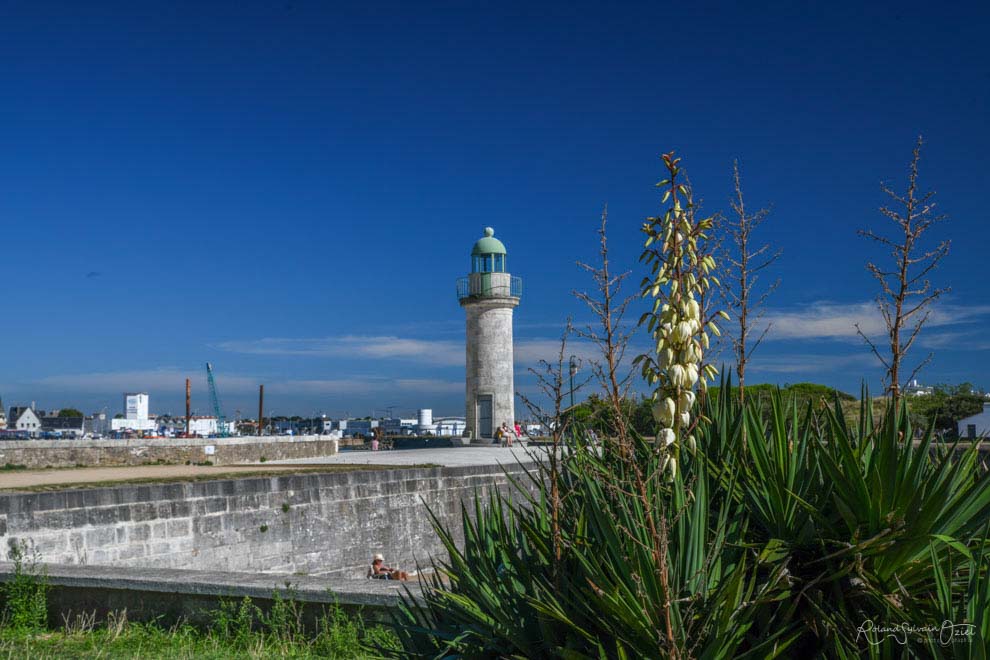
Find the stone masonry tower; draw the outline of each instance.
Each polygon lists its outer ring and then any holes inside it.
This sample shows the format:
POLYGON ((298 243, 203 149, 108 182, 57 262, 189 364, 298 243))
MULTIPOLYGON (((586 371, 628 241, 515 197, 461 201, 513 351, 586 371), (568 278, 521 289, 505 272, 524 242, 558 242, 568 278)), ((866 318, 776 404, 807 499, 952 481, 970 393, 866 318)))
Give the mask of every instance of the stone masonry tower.
POLYGON ((505 421, 511 428, 514 423, 513 332, 512 327, 513 309, 519 304, 522 286, 521 278, 511 276, 507 271, 507 258, 505 246, 494 235, 494 229, 485 228, 485 235, 475 243, 471 253, 472 265, 470 276, 457 280, 458 303, 466 310, 466 434, 473 442, 482 442, 493 438, 498 427, 505 421))

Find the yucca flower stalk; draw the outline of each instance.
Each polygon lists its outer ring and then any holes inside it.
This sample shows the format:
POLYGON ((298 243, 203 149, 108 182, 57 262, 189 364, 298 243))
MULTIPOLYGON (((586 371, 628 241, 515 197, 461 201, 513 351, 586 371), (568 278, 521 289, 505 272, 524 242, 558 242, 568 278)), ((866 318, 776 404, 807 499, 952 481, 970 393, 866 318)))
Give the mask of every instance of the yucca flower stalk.
POLYGON ((714 226, 714 217, 696 218, 696 208, 689 184, 681 181, 680 159, 669 153, 661 156, 668 176, 656 185, 663 190, 662 204, 669 205, 661 216, 648 218, 641 228, 646 237, 640 260, 649 265, 650 273, 641 283, 643 297, 653 299, 652 310, 641 315, 640 324, 646 325, 655 343, 655 352, 637 357, 643 377, 653 389, 653 415, 658 424, 657 447, 670 452, 666 467, 672 477, 676 475, 682 441, 694 452, 697 419, 691 416, 697 391, 707 391, 707 381, 715 378, 717 371, 714 365, 704 363, 704 352, 709 349, 712 335, 721 336, 715 318, 729 319, 728 313, 721 311, 706 317, 704 298, 711 288, 720 284, 714 274, 716 263, 712 255, 705 252, 708 233, 714 226))

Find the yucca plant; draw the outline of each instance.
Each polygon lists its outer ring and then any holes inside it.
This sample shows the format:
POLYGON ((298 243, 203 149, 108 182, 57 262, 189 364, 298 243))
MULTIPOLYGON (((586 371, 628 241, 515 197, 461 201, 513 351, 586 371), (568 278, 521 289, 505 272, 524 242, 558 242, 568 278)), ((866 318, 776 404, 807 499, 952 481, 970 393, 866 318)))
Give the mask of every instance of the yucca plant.
POLYGON ((962 654, 985 644, 990 627, 986 522, 990 513, 990 478, 976 466, 976 448, 960 451, 931 449, 929 430, 914 444, 904 411, 892 407, 878 424, 866 409, 853 430, 836 408, 799 411, 773 395, 765 419, 750 404, 741 409, 724 386, 700 410, 698 453, 685 452, 677 478, 663 479, 662 454, 635 435, 636 460, 650 485, 649 497, 661 517, 667 550, 664 573, 649 541, 642 502, 632 490, 628 464, 572 438, 561 469, 563 551, 558 562, 551 548, 545 465, 519 476, 515 498, 494 493, 463 516, 464 544, 435 522, 450 557, 435 566, 446 579, 433 578, 425 586, 422 604, 409 599, 400 627, 408 655, 424 657, 761 657, 807 655, 833 657, 890 657, 962 654), (978 626, 971 646, 946 648, 922 634, 907 635, 905 647, 893 637, 869 640, 859 629, 866 623, 922 629, 947 621, 978 626), (749 441, 740 441, 745 424, 749 441), (668 618, 675 646, 667 635, 668 618))
MULTIPOLYGON (((759 555, 747 546, 748 531, 744 505, 725 496, 734 489, 721 486, 704 461, 685 454, 682 468, 673 480, 664 479, 664 455, 638 435, 632 437, 638 471, 647 477, 649 503, 657 510, 668 552, 662 561, 653 552, 643 502, 634 492, 630 463, 609 452, 599 453, 584 443, 580 432, 571 436, 559 478, 563 496, 560 517, 564 552, 556 562, 550 542, 548 466, 541 462, 517 480, 514 500, 495 493, 462 516, 464 546, 435 519, 434 523, 449 557, 434 566, 448 581, 433 577, 424 586, 423 603, 407 598, 399 626, 408 655, 423 657, 705 657, 773 657, 784 653, 801 632, 792 626, 753 628, 760 603, 773 603, 785 589, 785 571, 759 565, 759 555)), ((726 409, 730 390, 723 388, 716 404, 726 409)))
MULTIPOLYGON (((875 425, 864 388, 859 424, 854 430, 847 423, 837 402, 817 416, 810 405, 800 417, 796 405, 784 406, 779 392, 772 396, 765 419, 748 405, 741 415, 751 441, 742 444, 737 424, 718 423, 706 458, 733 499, 743 504, 750 526, 749 542, 766 566, 786 566, 790 588, 785 597, 761 615, 761 621, 798 625, 805 631, 794 648, 837 655, 864 648, 860 623, 881 621, 925 627, 937 613, 922 604, 936 593, 935 570, 952 548, 944 544, 931 551, 932 539, 942 539, 962 547, 973 544, 990 513, 990 476, 978 467, 978 447, 962 451, 932 447, 930 429, 915 442, 904 404, 890 406, 882 421, 875 425)), ((724 409, 710 411, 715 421, 732 412, 724 409)), ((887 640, 879 649, 895 649, 894 640, 887 640)))
MULTIPOLYGON (((407 655, 416 657, 707 658, 750 657, 928 657, 932 641, 917 633, 903 639, 874 633, 867 623, 922 629, 949 615, 980 629, 984 644, 988 627, 986 522, 990 517, 990 476, 978 463, 978 448, 933 447, 931 427, 916 439, 903 402, 892 402, 878 422, 864 387, 857 423, 849 424, 837 400, 799 408, 776 391, 765 400, 740 403, 724 375, 717 393, 709 397, 706 380, 718 374, 705 357, 711 335, 718 336, 717 315, 706 302, 718 267, 705 246, 713 218, 700 218, 677 157, 663 156, 667 176, 660 184, 668 209, 645 223, 643 295, 654 303, 640 321, 650 331, 656 350, 636 359, 641 374, 653 393, 656 439, 647 441, 623 422, 623 392, 615 376, 625 344, 617 343, 610 303, 611 285, 603 287, 602 332, 592 333, 608 364, 602 384, 616 424, 601 447, 587 446, 577 425, 565 439, 560 460, 542 461, 516 479, 513 497, 497 493, 475 501, 462 518, 464 543, 433 519, 448 556, 435 563, 438 575, 424 583, 422 600, 407 598, 397 624, 407 655)), ((565 352, 562 345, 554 377, 558 414, 565 352)), ((600 281, 613 282, 604 266, 600 281)), ((607 264, 603 223, 602 255, 607 264)))
POLYGON ((931 543, 930 548, 936 588, 934 608, 939 616, 936 620, 938 630, 927 636, 929 653, 934 657, 985 660, 989 657, 990 641, 990 553, 987 548, 990 537, 990 521, 976 547, 968 547, 947 537, 941 537, 931 543), (945 546, 947 552, 940 552, 940 546, 945 546))

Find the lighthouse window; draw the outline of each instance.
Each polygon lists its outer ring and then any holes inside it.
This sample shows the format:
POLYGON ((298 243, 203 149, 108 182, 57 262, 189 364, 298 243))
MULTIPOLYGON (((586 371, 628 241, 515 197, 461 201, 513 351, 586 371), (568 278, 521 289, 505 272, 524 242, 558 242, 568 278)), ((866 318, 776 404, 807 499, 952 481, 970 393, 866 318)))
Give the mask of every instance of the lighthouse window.
POLYGON ((494 272, 504 272, 504 255, 495 255, 494 260, 494 272))

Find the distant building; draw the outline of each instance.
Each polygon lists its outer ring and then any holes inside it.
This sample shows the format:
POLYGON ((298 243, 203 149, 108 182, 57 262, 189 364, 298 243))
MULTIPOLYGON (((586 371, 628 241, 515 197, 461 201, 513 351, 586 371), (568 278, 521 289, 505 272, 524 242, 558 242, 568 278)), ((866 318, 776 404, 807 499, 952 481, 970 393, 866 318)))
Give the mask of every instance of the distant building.
POLYGON ((912 379, 904 388, 904 394, 915 396, 925 396, 934 394, 934 388, 931 386, 922 386, 917 379, 912 379))
POLYGON ((454 437, 462 436, 466 428, 466 419, 459 417, 447 417, 434 420, 434 430, 435 435, 445 437, 449 436, 454 437))
POLYGON ((156 420, 152 419, 137 419, 115 418, 110 421, 110 427, 111 431, 125 431, 146 432, 156 430, 156 420))
POLYGON ((124 410, 125 418, 129 420, 145 420, 149 418, 149 397, 147 393, 124 393, 124 410))
POLYGON ((982 412, 972 416, 961 419, 958 423, 958 433, 960 438, 974 439, 984 437, 990 437, 990 402, 984 402, 982 412))
POLYGON ((101 411, 85 418, 83 425, 84 434, 97 435, 103 435, 107 433, 111 430, 106 411, 101 411))
POLYGON ((49 433, 69 437, 81 437, 85 434, 84 425, 84 417, 80 416, 76 417, 62 417, 49 415, 41 418, 41 428, 43 433, 49 433))
POLYGON ((379 427, 379 420, 340 420, 340 429, 343 433, 343 437, 370 437, 374 429, 379 427))
POLYGON ((2 402, 2 397, 0 397, 0 430, 6 429, 7 425, 7 421, 6 414, 2 402))
POLYGON ((411 435, 417 432, 417 419, 387 418, 382 421, 381 425, 385 433, 389 435, 411 435))
POLYGON ((33 408, 25 406, 15 406, 10 408, 8 416, 8 425, 10 429, 20 431, 25 431, 33 435, 35 435, 41 432, 41 421, 33 408))
POLYGON ((111 420, 111 431, 124 431, 147 432, 156 430, 156 419, 149 417, 149 397, 147 393, 124 393, 123 398, 124 417, 111 420))
POLYGON ((209 437, 218 433, 218 422, 216 417, 212 416, 191 416, 189 422, 189 434, 194 436, 209 437))

